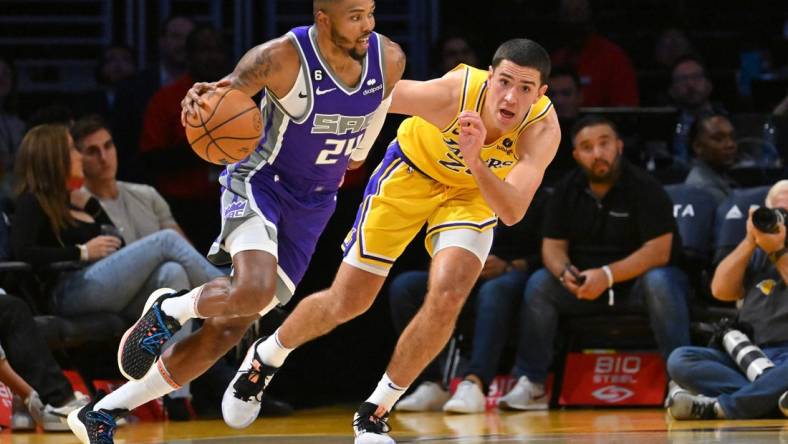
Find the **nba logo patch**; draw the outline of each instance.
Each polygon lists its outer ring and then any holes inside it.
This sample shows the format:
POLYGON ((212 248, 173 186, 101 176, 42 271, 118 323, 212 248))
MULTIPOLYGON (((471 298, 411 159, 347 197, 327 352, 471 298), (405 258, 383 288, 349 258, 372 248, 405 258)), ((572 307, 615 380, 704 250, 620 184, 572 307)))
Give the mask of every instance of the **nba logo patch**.
POLYGON ((247 200, 235 200, 224 209, 224 218, 235 218, 242 217, 244 213, 247 206, 247 200))

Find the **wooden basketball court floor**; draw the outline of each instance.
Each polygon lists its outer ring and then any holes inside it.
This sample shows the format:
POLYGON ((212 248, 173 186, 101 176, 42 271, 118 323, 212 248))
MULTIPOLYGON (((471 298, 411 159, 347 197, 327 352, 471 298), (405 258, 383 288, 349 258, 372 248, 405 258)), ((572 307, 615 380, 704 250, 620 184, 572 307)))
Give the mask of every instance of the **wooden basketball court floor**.
MULTIPOLYGON (((630 444, 683 443, 775 443, 788 444, 788 420, 716 421, 675 421, 668 419, 663 409, 614 410, 598 409, 594 410, 556 410, 548 412, 533 412, 513 413, 492 411, 486 414, 468 415, 445 415, 441 413, 395 413, 392 419, 393 437, 400 443, 449 444, 497 443, 578 443, 582 444, 611 443, 630 444)), ((289 417, 260 419, 246 430, 232 430, 219 420, 209 421, 147 423, 132 424, 119 429, 114 440, 117 444, 158 443, 185 444, 251 443, 272 444, 349 444, 353 442, 349 426, 353 410, 353 406, 299 411, 289 417)), ((79 444, 70 433, 10 433, 6 431, 0 434, 0 444, 79 444)))

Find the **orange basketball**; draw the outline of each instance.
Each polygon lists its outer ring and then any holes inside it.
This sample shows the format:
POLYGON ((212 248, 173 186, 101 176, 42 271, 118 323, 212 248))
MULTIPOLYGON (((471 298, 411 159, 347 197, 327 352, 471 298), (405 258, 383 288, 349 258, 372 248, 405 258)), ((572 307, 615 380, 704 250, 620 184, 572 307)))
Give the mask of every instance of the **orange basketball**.
POLYGON ((230 88, 221 88, 207 98, 203 98, 203 105, 197 108, 197 115, 191 115, 187 117, 186 136, 195 153, 205 160, 215 164, 224 165, 237 162, 245 158, 254 151, 261 135, 262 127, 261 115, 254 101, 247 95, 237 90, 230 88))

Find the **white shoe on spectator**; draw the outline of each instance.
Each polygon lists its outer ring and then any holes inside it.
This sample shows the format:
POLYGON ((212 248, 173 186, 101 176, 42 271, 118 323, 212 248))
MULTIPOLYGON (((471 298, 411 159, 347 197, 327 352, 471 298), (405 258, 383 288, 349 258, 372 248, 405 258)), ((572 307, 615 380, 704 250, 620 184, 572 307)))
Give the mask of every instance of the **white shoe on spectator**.
POLYGON ((481 413, 485 412, 486 400, 482 391, 476 383, 468 380, 463 380, 458 386, 454 394, 443 407, 444 412, 457 413, 481 413))
POLYGON ((668 384, 668 389, 666 397, 663 406, 668 409, 670 402, 671 398, 675 396, 678 392, 685 392, 689 393, 689 391, 679 385, 674 381, 670 380, 668 384))
POLYGON ((788 417, 788 391, 784 393, 783 393, 779 399, 779 403, 778 404, 781 411, 784 416, 788 417))
POLYGON ((419 412, 426 411, 440 411, 443 406, 450 397, 450 393, 439 384, 432 382, 423 382, 418 386, 414 392, 400 400, 396 407, 397 411, 419 412))
POLYGON ((724 419, 725 415, 717 403, 715 398, 711 398, 703 395, 696 395, 686 391, 678 391, 675 395, 669 398, 668 407, 668 411, 672 418, 678 420, 705 419, 724 419))
POLYGON ((498 404, 499 408, 510 410, 548 410, 548 398, 545 392, 544 385, 532 383, 526 376, 522 376, 518 380, 517 384, 505 395, 498 400, 498 404))
POLYGON ((86 405, 90 402, 90 398, 79 392, 74 392, 75 399, 60 407, 54 407, 48 404, 44 406, 43 410, 42 427, 45 431, 68 431, 69 427, 67 423, 67 418, 69 413, 86 405))

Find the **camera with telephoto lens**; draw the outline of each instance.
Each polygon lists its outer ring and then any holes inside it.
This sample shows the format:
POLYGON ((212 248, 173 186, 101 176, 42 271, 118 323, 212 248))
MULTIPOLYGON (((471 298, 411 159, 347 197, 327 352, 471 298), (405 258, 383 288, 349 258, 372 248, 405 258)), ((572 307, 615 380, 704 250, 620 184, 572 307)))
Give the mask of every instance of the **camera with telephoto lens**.
POLYGON ((715 324, 715 331, 710 345, 725 350, 750 381, 754 381, 765 372, 774 367, 774 364, 757 345, 753 344, 747 335, 743 331, 750 331, 747 325, 738 322, 728 318, 724 318, 715 324))
POLYGON ((774 208, 760 207, 752 213, 752 221, 755 228, 764 233, 777 233, 779 225, 786 225, 786 221, 788 220, 788 211, 782 208, 774 208))

